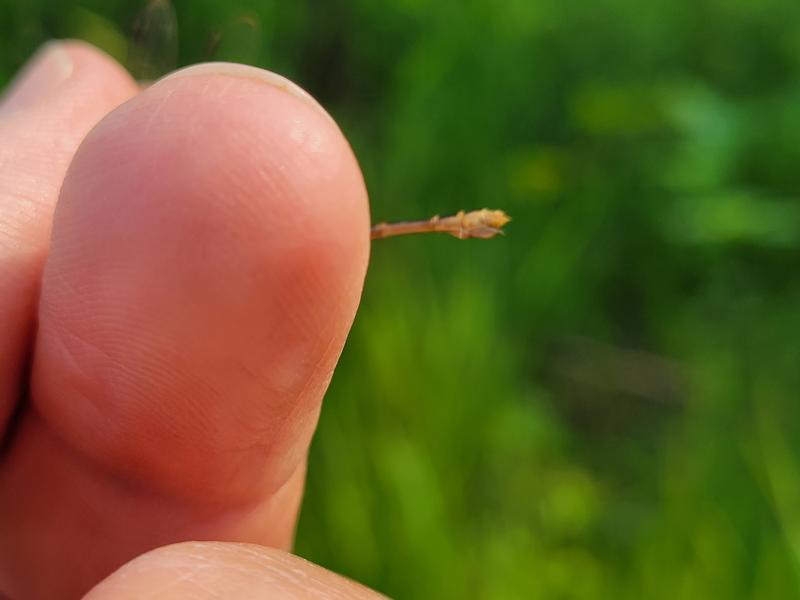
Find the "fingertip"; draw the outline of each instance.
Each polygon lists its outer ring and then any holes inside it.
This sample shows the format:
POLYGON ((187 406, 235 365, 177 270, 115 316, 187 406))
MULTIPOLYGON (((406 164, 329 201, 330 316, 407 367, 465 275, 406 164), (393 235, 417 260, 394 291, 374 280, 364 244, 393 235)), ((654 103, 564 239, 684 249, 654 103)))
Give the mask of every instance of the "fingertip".
POLYGON ((108 163, 121 158, 133 159, 137 168, 124 169, 132 185, 144 174, 155 188, 161 182, 182 190, 193 187, 207 190, 191 207, 204 211, 221 209, 227 200, 239 208, 263 209, 262 235, 301 240, 315 234, 359 246, 362 254, 369 250, 368 231, 369 217, 366 191, 361 173, 347 141, 330 115, 305 91, 280 75, 253 67, 227 63, 208 63, 185 68, 163 79, 104 119, 89 136, 84 163, 90 167, 76 170, 73 176, 94 178, 95 166, 114 167, 108 163))
POLYGON ((86 104, 107 106, 112 108, 138 91, 136 84, 130 76, 116 61, 101 50, 85 42, 74 40, 51 40, 40 47, 24 66, 0 99, 0 114, 9 114, 18 110, 35 108, 51 102, 69 100, 79 91, 78 95, 91 93, 90 97, 82 96, 76 104, 77 109, 86 104), (79 92, 84 87, 88 92, 79 92))
POLYGON ((85 600, 121 600, 144 597, 209 599, 223 597, 233 599, 243 599, 260 597, 280 599, 307 598, 347 598, 355 600, 372 600, 385 597, 352 581, 298 557, 281 551, 255 545, 213 542, 186 542, 156 549, 133 560, 111 575, 85 596, 85 600))
POLYGON ((58 264, 61 239, 82 240, 70 226, 72 216, 82 220, 88 215, 110 237, 118 226, 117 247, 140 264, 157 263, 165 270, 170 263, 160 261, 161 256, 173 257, 178 279, 199 266, 208 285, 215 269, 222 282, 235 267, 251 275, 283 275, 282 284, 271 289, 289 319, 294 311, 302 312, 307 325, 314 327, 317 314, 325 322, 325 299, 336 299, 351 305, 360 294, 369 253, 369 213, 366 189, 357 161, 339 127, 313 98, 290 81, 262 69, 225 63, 209 63, 184 69, 162 80, 108 116, 89 135, 68 176, 57 214, 62 224, 54 234, 53 266, 58 264), (138 240, 128 233, 137 227, 138 240))

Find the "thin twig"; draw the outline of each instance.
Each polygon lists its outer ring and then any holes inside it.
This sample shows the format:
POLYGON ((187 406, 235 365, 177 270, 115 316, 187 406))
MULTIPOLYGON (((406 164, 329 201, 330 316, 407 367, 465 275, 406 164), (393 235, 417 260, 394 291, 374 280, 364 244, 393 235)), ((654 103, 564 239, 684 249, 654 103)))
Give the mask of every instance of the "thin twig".
POLYGON ((371 240, 401 235, 435 232, 447 233, 461 239, 473 238, 488 239, 503 233, 501 228, 511 219, 503 210, 482 209, 468 212, 462 211, 453 216, 445 217, 435 216, 428 220, 391 223, 381 223, 374 225, 371 229, 371 240))

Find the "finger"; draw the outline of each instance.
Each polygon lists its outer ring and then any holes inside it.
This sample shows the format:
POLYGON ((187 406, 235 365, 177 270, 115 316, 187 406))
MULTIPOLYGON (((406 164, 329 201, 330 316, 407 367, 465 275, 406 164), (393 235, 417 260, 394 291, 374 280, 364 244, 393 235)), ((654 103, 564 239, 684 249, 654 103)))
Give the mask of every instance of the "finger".
POLYGON ((0 437, 2 437, 9 415, 18 400, 23 382, 24 364, 32 336, 36 296, 42 265, 47 249, 53 209, 64 174, 77 146, 91 127, 113 108, 138 91, 134 82, 120 66, 98 50, 78 42, 49 43, 37 53, 12 84, 0 102, 0 242, 0 383, 0 437))
POLYGON ((44 44, 21 70, 0 99, 0 108, 5 114, 19 109, 30 108, 53 99, 56 95, 57 90, 70 79, 74 72, 75 67, 73 58, 70 54, 65 43, 54 41, 44 44))
POLYGON ((52 598, 101 577, 139 553, 169 542, 196 538, 261 542, 288 548, 302 481, 302 467, 325 389, 356 309, 367 263, 369 220, 363 179, 345 138, 318 105, 284 81, 257 69, 215 65, 191 69, 155 84, 106 117, 83 142, 64 181, 43 281, 31 389, 32 403, 0 473, 0 556, 15 567, 6 573, 11 588, 24 591, 45 584, 52 598), (80 555, 81 567, 41 581, 34 574, 52 564, 70 565, 80 555), (32 535, 21 524, 35 524, 42 533, 38 547, 24 543, 32 535))
POLYGON ((177 495, 216 500, 248 500, 282 486, 302 460, 315 424, 321 397, 340 352, 359 299, 368 257, 368 211, 362 177, 348 144, 332 121, 313 101, 299 93, 287 93, 287 83, 255 68, 213 65, 183 71, 151 87, 102 121, 80 149, 63 186, 43 283, 32 386, 35 405, 51 428, 92 458, 132 478, 177 495))
POLYGON ((385 598, 380 594, 293 555, 281 551, 253 545, 210 542, 196 543, 179 544, 158 549, 137 558, 124 566, 93 589, 83 600, 121 600, 145 598, 156 598, 164 600, 191 598, 195 600, 225 598, 230 600, 259 598, 282 599, 319 598, 365 600, 385 598))

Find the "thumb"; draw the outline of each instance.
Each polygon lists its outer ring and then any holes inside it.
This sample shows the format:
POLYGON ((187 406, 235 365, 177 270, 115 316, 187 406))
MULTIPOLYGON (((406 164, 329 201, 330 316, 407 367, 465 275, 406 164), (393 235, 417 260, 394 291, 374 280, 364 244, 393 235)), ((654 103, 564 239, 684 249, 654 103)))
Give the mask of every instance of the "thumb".
POLYGON ((281 487, 303 462, 322 397, 358 305, 369 249, 367 199, 360 170, 344 137, 327 114, 307 94, 272 73, 238 65, 211 64, 189 68, 160 81, 109 115, 87 136, 66 177, 54 221, 52 244, 44 272, 31 388, 34 405, 48 426, 86 455, 127 478, 175 496, 202 502, 249 502, 281 487))
POLYGON ((256 68, 220 64, 192 67, 156 83, 104 118, 83 141, 65 179, 54 218, 52 240, 43 275, 30 396, 0 471, 0 576, 19 597, 73 597, 136 555, 167 543, 195 539, 246 541, 288 548, 302 488, 305 459, 324 393, 358 305, 369 253, 369 219, 364 181, 350 147, 329 116, 304 93, 284 79, 256 68))

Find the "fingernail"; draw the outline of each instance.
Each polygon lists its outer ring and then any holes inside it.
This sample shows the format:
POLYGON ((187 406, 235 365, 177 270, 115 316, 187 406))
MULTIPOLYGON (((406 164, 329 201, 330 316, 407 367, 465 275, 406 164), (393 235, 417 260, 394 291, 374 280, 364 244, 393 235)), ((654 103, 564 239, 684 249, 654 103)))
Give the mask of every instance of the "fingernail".
POLYGON ((2 101, 2 110, 30 107, 51 96, 60 85, 71 77, 74 67, 71 56, 59 41, 51 41, 42 46, 27 63, 9 86, 2 101))
POLYGON ((309 104, 322 113, 330 120, 335 123, 327 111, 306 91, 290 80, 276 73, 256 67, 235 63, 215 62, 194 65, 175 71, 163 79, 168 79, 198 75, 219 75, 252 79, 275 87, 309 104))

